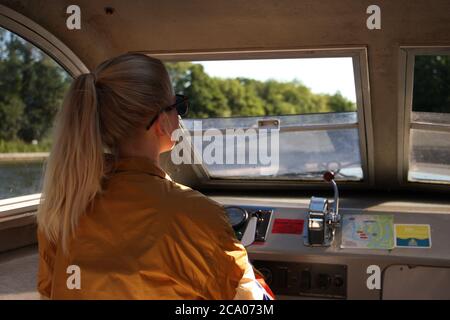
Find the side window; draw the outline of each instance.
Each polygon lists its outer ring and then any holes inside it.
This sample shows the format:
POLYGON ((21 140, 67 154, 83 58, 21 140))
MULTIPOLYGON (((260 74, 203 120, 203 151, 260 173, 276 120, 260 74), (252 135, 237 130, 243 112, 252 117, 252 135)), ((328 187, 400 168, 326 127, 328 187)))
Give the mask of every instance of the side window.
POLYGON ((51 146, 51 131, 54 118, 72 79, 69 74, 50 57, 32 44, 11 32, 0 27, 0 200, 20 196, 41 192, 41 179, 44 161, 47 156, 51 146))
POLYGON ((409 164, 408 181, 450 183, 450 54, 429 54, 415 54, 414 59, 412 102, 410 132, 410 141, 409 164))

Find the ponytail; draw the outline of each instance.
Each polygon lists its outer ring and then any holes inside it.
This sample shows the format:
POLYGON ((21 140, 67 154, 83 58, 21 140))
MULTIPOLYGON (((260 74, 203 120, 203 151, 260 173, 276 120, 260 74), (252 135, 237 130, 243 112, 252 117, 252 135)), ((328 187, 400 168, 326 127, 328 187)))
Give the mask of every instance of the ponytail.
POLYGON ((48 239, 55 243, 60 242, 62 246, 63 252, 67 252, 69 242, 75 231, 79 219, 101 188, 101 180, 103 173, 103 148, 99 123, 99 115, 97 105, 96 80, 94 74, 83 74, 74 80, 66 96, 62 107, 57 116, 57 120, 51 152, 46 164, 42 195, 37 215, 38 226, 48 239))

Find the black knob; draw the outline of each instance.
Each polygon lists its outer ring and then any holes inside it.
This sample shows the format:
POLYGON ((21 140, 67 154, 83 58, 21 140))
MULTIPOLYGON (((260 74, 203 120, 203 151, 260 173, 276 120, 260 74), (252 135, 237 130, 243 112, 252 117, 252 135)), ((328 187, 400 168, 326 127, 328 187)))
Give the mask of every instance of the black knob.
POLYGON ((330 171, 326 171, 323 175, 323 179, 328 182, 332 182, 330 181, 334 180, 335 176, 334 172, 330 171))

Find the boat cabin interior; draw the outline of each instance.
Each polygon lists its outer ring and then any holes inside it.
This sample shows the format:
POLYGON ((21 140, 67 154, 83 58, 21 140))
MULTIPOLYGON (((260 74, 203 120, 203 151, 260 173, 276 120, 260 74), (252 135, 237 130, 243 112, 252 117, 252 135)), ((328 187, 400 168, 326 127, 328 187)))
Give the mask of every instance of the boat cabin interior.
POLYGON ((262 274, 277 299, 450 299, 450 2, 446 0, 315 1, 311 0, 207 1, 63 0, 55 1, 0 0, 0 299, 37 299, 36 282, 38 259, 36 232, 36 211, 40 197, 43 166, 48 155, 52 122, 68 84, 78 75, 92 71, 102 61, 126 52, 142 53, 162 60, 166 65, 176 92, 190 97, 189 114, 181 118, 182 138, 177 142, 178 153, 170 152, 162 155, 164 168, 173 180, 198 190, 224 206, 236 236, 246 248, 251 262, 262 274))

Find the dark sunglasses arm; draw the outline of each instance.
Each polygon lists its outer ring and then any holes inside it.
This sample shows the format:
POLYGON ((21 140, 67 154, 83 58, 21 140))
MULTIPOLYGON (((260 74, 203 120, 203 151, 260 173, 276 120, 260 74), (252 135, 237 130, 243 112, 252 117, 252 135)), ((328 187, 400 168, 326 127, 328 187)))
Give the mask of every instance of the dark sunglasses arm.
POLYGON ((173 104, 165 107, 161 110, 159 112, 150 122, 147 126, 146 129, 147 130, 151 129, 150 128, 157 119, 161 113, 168 111, 175 107, 181 103, 187 103, 188 99, 187 97, 180 95, 176 95, 178 99, 179 98, 182 100, 177 101, 173 104))

